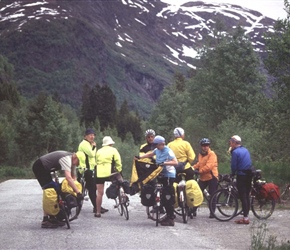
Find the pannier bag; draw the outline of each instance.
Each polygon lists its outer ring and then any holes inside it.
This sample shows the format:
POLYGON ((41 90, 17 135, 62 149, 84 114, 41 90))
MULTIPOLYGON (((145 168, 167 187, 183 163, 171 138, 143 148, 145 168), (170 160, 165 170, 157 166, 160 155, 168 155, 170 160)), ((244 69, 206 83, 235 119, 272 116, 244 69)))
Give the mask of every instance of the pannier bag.
POLYGON ((124 191, 126 194, 130 194, 130 185, 129 181, 125 180, 122 182, 122 186, 124 190, 124 191))
POLYGON ((155 203, 155 198, 154 191, 155 187, 154 186, 149 184, 146 184, 142 186, 141 191, 141 204, 145 206, 153 206, 155 203))
POLYGON ((273 200, 278 200, 280 197, 280 191, 278 186, 273 183, 265 183, 265 184, 261 186, 260 193, 261 196, 266 199, 273 200))
POLYGON ((62 193, 61 195, 63 199, 66 203, 68 208, 70 209, 78 206, 78 202, 76 196, 73 195, 69 193, 62 193))
POLYGON ((58 214, 60 209, 59 209, 57 193, 55 189, 53 188, 48 188, 43 190, 43 208, 44 212, 50 215, 52 215, 54 216, 58 214))
POLYGON ((186 190, 187 206, 191 208, 194 207, 199 206, 202 204, 203 200, 203 194, 198 184, 195 180, 188 180, 186 183, 186 190))
POLYGON ((174 188, 171 186, 166 186, 162 188, 162 203, 166 205, 167 204, 173 205, 175 202, 174 188))
POLYGON ((118 197, 118 193, 119 187, 117 183, 111 183, 109 187, 106 190, 106 192, 107 198, 112 199, 116 199, 118 197))
MULTIPOLYGON (((67 193, 71 194, 75 196, 77 196, 77 194, 73 191, 72 187, 71 187, 66 179, 64 179, 61 184, 61 192, 63 193, 67 193)), ((81 183, 79 183, 76 179, 74 182, 77 187, 82 194, 82 187, 81 183)))

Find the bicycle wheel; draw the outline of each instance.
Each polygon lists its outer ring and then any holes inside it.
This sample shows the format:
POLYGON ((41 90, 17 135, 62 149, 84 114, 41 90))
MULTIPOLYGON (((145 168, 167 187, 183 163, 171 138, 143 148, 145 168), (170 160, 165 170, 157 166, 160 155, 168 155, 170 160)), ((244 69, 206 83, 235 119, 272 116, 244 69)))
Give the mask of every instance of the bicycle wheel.
POLYGON ((120 201, 120 197, 118 196, 115 200, 116 206, 115 204, 115 208, 117 208, 120 215, 121 217, 123 215, 123 211, 124 211, 123 207, 120 201))
POLYGON ((82 207, 82 203, 80 203, 77 207, 71 208, 68 216, 70 222, 71 221, 72 221, 78 218, 78 216, 80 213, 82 207))
POLYGON ((62 203, 59 204, 60 212, 59 214, 60 218, 64 218, 62 219, 66 222, 67 228, 68 229, 70 229, 70 224, 67 212, 64 204, 62 203))
POLYGON ((184 195, 180 194, 180 202, 182 213, 183 223, 185 223, 185 225, 188 221, 188 215, 189 211, 188 207, 186 203, 186 194, 185 190, 182 190, 183 194, 184 195))
POLYGON ((281 193, 280 197, 280 201, 283 205, 283 203, 287 203, 290 202, 290 186, 286 186, 284 191, 281 193))
POLYGON ((217 190, 211 197, 209 203, 210 210, 211 212, 217 220, 222 221, 228 221, 232 219, 232 218, 236 216, 238 208, 238 200, 236 196, 231 192, 230 193, 227 189, 223 189, 221 190, 217 190))
POLYGON ((256 197, 252 197, 251 200, 251 209, 255 217, 259 219, 266 219, 270 217, 274 211, 276 202, 275 200, 261 199, 257 199, 256 197))
POLYGON ((124 217, 127 219, 125 220, 129 220, 129 214, 128 209, 129 201, 128 203, 129 199, 127 196, 127 195, 124 194, 122 202, 123 207, 123 211, 124 217))
MULTIPOLYGON (((154 206, 147 206, 146 209, 146 213, 148 217, 148 219, 150 219, 154 221, 156 221, 157 216, 156 215, 157 208, 154 204, 154 206)), ((166 218, 166 213, 162 207, 159 207, 160 212, 158 217, 159 221, 160 222, 166 218)))
POLYGON ((160 218, 160 206, 156 206, 156 218, 155 223, 156 221, 156 228, 160 222, 159 220, 160 218))

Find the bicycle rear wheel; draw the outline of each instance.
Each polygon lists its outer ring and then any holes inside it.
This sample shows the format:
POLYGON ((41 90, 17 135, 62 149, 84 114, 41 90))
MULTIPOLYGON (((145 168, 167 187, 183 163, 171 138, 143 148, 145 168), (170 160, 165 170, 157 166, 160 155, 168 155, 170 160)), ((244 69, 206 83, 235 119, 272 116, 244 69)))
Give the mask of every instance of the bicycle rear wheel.
POLYGON ((256 197, 252 197, 251 200, 251 209, 255 217, 259 219, 266 219, 270 217, 274 211, 276 202, 275 200, 261 199, 257 199, 256 197))
POLYGON ((220 189, 222 190, 217 190, 211 197, 209 203, 211 214, 213 214, 216 219, 220 221, 228 221, 235 217, 237 213, 238 207, 238 198, 231 192, 226 189, 220 189))
POLYGON ((290 186, 286 186, 285 190, 282 192, 280 197, 280 201, 282 204, 285 203, 289 203, 290 201, 290 186))
MULTIPOLYGON (((150 219, 154 221, 156 221, 157 217, 156 214, 157 208, 154 204, 154 206, 147 206, 146 209, 146 213, 148 217, 148 219, 150 219)), ((162 214, 160 211, 158 218, 159 222, 160 222, 166 218, 166 213, 163 211, 162 212, 162 214)), ((161 208, 159 206, 159 210, 160 210, 164 210, 161 208)))

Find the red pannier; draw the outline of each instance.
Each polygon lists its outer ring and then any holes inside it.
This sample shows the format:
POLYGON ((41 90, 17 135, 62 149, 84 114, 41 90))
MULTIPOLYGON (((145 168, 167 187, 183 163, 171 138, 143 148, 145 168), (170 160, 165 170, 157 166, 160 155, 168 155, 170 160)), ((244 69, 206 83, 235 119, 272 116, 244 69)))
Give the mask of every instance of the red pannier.
POLYGON ((260 193, 261 196, 266 199, 273 200, 278 200, 280 197, 280 190, 278 186, 273 183, 265 183, 265 184, 261 186, 260 193))

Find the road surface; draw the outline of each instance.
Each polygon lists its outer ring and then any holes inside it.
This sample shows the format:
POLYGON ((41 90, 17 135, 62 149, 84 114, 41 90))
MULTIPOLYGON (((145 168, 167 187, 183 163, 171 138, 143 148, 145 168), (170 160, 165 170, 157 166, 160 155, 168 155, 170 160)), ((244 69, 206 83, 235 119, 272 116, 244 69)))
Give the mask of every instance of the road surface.
MULTIPOLYGON (((100 218, 95 218, 89 201, 84 201, 84 205, 79 218, 71 223, 71 229, 66 229, 66 226, 55 229, 41 229, 42 211, 42 191, 38 183, 34 178, 29 180, 10 180, 0 183, 0 249, 115 249, 210 249, 237 250, 250 249, 253 229, 253 225, 257 226, 260 222, 255 219, 252 213, 250 215, 251 225, 237 225, 233 221, 223 222, 208 218, 209 212, 205 206, 199 208, 197 217, 189 220, 187 224, 182 223, 182 218, 177 216, 174 227, 156 227, 154 221, 147 219, 145 209, 141 204, 138 195, 130 197, 130 218, 128 222, 118 214, 117 210, 113 208, 113 200, 108 200, 104 195, 103 206, 110 210, 100 218)), ((277 236, 277 242, 290 240, 290 210, 276 210, 272 216, 266 221, 269 235, 277 236)))

